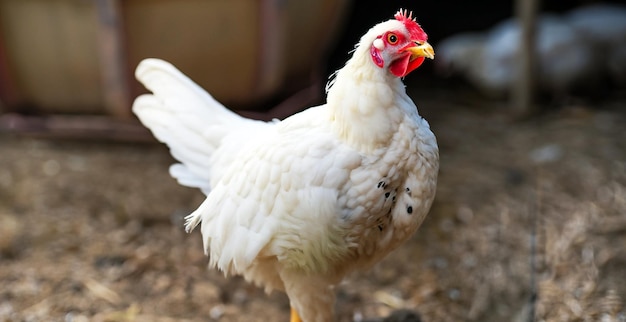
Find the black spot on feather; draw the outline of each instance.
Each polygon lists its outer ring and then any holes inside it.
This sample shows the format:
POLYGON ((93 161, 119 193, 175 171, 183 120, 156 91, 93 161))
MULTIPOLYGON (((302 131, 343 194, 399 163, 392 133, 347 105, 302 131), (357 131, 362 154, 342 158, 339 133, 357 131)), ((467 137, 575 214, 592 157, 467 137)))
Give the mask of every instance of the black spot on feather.
POLYGON ((407 212, 408 214, 412 214, 413 210, 412 206, 408 206, 407 208, 407 212))
POLYGON ((385 195, 386 200, 390 195, 390 192, 386 192, 385 195))

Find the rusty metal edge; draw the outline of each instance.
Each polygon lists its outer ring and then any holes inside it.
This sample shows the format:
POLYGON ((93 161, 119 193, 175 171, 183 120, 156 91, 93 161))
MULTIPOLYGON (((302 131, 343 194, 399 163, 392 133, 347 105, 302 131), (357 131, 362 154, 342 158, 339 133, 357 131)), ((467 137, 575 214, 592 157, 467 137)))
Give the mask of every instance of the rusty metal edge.
POLYGON ((121 120, 106 116, 82 116, 76 115, 30 116, 14 113, 0 115, 0 134, 13 134, 32 137, 56 139, 89 140, 117 141, 122 142, 142 142, 146 143, 157 142, 150 132, 136 120, 121 120))
MULTIPOLYGON (((59 139, 94 140, 129 142, 157 142, 149 130, 144 127, 136 118, 123 119, 102 115, 53 115, 33 116, 16 113, 0 114, 0 134, 7 133, 33 137, 59 139)), ((321 98, 319 94, 320 85, 318 81, 293 94, 266 112, 240 111, 234 111, 244 117, 266 121, 286 118, 309 107, 321 98)))

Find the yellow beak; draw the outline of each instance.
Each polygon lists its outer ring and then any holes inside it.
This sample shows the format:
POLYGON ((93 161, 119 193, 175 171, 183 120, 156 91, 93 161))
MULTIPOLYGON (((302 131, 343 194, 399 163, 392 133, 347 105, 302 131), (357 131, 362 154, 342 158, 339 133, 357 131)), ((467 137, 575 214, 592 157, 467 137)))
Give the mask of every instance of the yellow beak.
POLYGON ((423 57, 431 59, 434 59, 434 50, 430 44, 426 42, 425 42, 421 44, 416 44, 416 46, 414 46, 406 48, 406 52, 407 51, 411 53, 411 61, 419 57, 423 57))

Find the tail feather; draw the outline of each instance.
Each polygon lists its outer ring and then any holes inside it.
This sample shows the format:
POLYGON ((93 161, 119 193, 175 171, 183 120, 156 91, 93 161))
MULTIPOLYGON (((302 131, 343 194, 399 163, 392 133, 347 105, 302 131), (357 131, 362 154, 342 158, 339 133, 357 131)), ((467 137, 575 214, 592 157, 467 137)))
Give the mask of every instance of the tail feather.
POLYGON ((175 164, 170 167, 169 172, 172 177, 176 178, 179 183, 184 186, 193 187, 199 187, 206 196, 211 191, 210 187, 205 180, 203 180, 193 173, 188 167, 181 164, 175 164))
POLYGON ((134 75, 153 93, 142 95, 136 99, 133 105, 133 111, 144 125, 150 129, 158 140, 166 144, 174 157, 182 163, 172 167, 170 173, 183 185, 200 188, 205 193, 210 192, 210 173, 209 168, 212 153, 218 148, 224 136, 246 120, 226 108, 190 79, 169 63, 158 59, 146 59, 139 64, 134 75))
POLYGON ((163 101, 165 106, 176 109, 178 113, 188 112, 195 116, 201 120, 215 119, 218 123, 225 123, 241 117, 227 109, 204 90, 181 72, 171 64, 165 61, 158 59, 150 58, 142 61, 138 66, 135 73, 136 78, 143 83, 146 88, 153 92, 156 97, 163 101))

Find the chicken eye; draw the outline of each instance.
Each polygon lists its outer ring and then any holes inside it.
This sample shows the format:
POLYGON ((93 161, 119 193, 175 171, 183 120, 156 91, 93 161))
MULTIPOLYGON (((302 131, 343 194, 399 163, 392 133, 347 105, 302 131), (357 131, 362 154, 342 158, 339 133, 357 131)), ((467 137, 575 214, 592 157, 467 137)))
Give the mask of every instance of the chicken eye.
POLYGON ((398 38, 395 34, 391 33, 389 35, 388 33, 387 39, 388 43, 392 45, 396 44, 398 42, 398 38))

